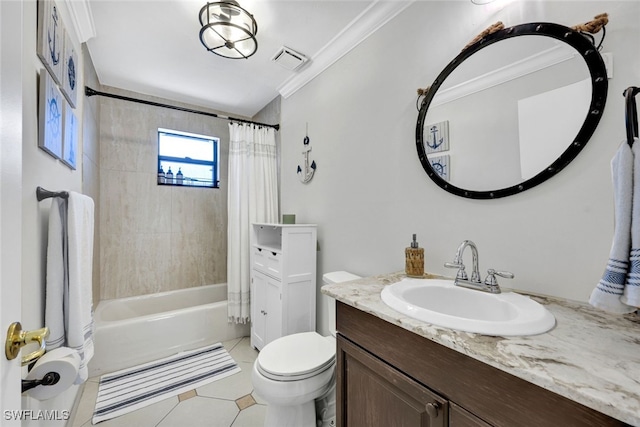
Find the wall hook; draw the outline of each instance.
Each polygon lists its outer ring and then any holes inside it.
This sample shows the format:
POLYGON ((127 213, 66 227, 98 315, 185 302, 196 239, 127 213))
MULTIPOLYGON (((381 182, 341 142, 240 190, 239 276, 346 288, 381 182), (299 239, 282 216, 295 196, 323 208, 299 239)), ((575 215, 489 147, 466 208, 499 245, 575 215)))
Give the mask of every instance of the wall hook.
POLYGON ((314 160, 309 165, 309 152, 311 151, 310 140, 308 136, 308 123, 307 126, 307 134, 303 141, 304 148, 302 152, 305 161, 304 166, 304 172, 299 164, 297 168, 297 173, 302 183, 306 183, 310 182, 313 177, 314 173, 316 169, 316 164, 314 160))

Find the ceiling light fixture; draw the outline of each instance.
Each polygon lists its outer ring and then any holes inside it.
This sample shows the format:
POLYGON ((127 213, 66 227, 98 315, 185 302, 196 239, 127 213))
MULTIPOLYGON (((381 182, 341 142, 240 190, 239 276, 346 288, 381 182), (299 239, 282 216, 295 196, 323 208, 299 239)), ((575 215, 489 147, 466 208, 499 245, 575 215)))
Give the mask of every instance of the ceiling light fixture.
POLYGON ((257 51, 257 24, 253 16, 246 10, 239 6, 238 2, 234 0, 227 1, 208 3, 200 9, 199 18, 201 26, 200 34, 200 40, 207 50, 222 57, 236 59, 247 59, 257 51))

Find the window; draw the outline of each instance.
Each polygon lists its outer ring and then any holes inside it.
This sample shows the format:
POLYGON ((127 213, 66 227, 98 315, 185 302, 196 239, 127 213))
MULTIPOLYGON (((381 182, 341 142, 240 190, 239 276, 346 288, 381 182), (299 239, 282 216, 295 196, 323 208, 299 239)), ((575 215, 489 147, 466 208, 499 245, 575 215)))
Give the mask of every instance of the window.
POLYGON ((219 138, 164 129, 158 129, 158 184, 167 185, 181 185, 185 186, 219 188, 219 138))

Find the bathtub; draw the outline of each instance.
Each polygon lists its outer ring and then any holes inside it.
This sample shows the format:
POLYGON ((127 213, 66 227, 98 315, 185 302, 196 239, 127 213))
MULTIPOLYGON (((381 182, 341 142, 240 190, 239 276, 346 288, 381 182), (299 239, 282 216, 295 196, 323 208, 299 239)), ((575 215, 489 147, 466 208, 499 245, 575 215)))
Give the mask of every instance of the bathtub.
POLYGON ((155 294, 100 301, 94 312, 94 337, 95 353, 88 366, 90 377, 96 376, 137 365, 180 352, 219 342, 225 341, 249 335, 250 325, 227 324, 227 284, 216 284, 155 294))

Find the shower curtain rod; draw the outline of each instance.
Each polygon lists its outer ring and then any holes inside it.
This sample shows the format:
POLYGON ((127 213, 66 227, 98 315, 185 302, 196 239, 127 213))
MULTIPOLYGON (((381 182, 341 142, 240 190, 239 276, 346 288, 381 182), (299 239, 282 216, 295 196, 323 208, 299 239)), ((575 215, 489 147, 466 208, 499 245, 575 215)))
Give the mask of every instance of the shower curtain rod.
POLYGON ((278 131, 280 127, 279 123, 274 125, 256 122, 248 120, 226 116, 208 112, 165 104, 148 101, 99 91, 97 91, 85 85, 85 95, 89 97, 96 95, 108 97, 152 106, 167 108, 175 110, 197 114, 199 114, 226 120, 252 124, 260 126, 271 127, 278 131))

